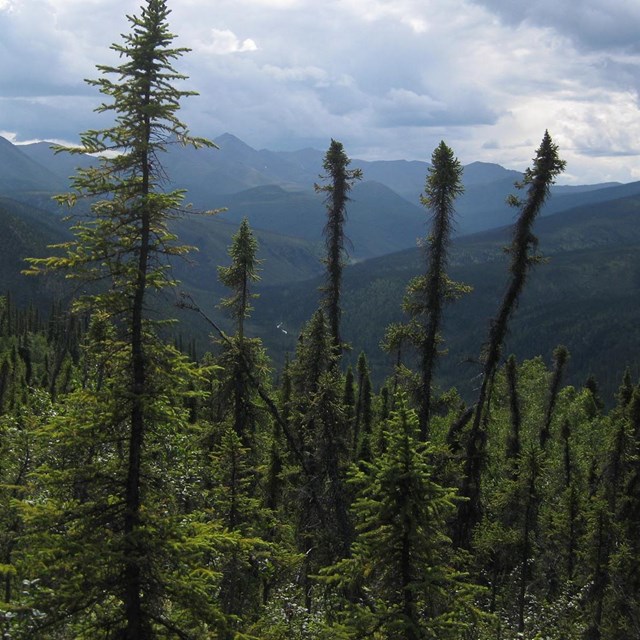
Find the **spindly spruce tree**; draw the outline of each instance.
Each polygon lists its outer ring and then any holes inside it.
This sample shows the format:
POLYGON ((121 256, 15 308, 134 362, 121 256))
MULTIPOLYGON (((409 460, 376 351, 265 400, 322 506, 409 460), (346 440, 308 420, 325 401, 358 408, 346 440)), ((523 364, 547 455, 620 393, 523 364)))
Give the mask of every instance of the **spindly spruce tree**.
POLYGON ((424 334, 420 343, 421 371, 419 405, 420 433, 423 440, 428 438, 431 409, 432 383, 438 352, 439 335, 445 302, 456 294, 456 285, 449 280, 446 274, 448 251, 453 224, 455 198, 463 192, 461 179, 462 167, 450 148, 443 141, 433 152, 426 181, 425 192, 421 197, 421 202, 432 214, 431 232, 428 239, 427 268, 422 284, 423 304, 420 309, 424 324, 423 328, 424 334))
POLYGON ((547 403, 545 410, 544 422, 540 431, 540 446, 544 450, 551 436, 551 425, 559 393, 561 386, 562 378, 567 361, 569 357, 569 353, 566 347, 560 345, 553 351, 554 365, 554 369, 551 381, 547 403))
POLYGON ((260 342, 245 338, 244 324, 252 309, 250 301, 258 295, 251 292, 251 285, 260 279, 258 273, 259 261, 256 256, 258 244, 245 217, 233 239, 228 253, 232 261, 231 266, 218 266, 218 276, 220 281, 231 290, 231 295, 222 299, 220 306, 230 313, 235 322, 235 335, 223 341, 223 352, 218 362, 223 368, 220 394, 229 400, 224 404, 232 404, 234 416, 233 421, 235 430, 245 447, 255 448, 255 411, 252 398, 256 394, 248 377, 249 369, 259 369, 258 361, 263 361, 261 367, 264 371, 264 355, 260 342))
POLYGON ((533 162, 533 166, 527 169, 521 183, 517 183, 516 187, 526 189, 526 198, 522 201, 512 196, 511 203, 521 209, 514 227, 512 242, 508 250, 510 255, 510 278, 496 317, 491 321, 488 342, 483 357, 482 378, 475 409, 472 426, 468 438, 463 481, 461 491, 466 500, 459 504, 454 540, 459 546, 470 547, 473 527, 480 521, 480 494, 481 472, 487 435, 484 422, 494 378, 500 364, 503 345, 507 334, 509 321, 517 306, 531 268, 539 258, 531 253, 538 243, 532 229, 533 224, 549 195, 551 187, 557 177, 564 169, 566 163, 559 156, 557 147, 546 130, 533 162))
POLYGON ((66 625, 66 637, 96 637, 147 640, 158 637, 185 637, 221 620, 212 591, 218 588, 214 572, 204 572, 193 563, 206 564, 219 533, 214 526, 180 512, 174 486, 182 484, 180 455, 187 447, 188 419, 184 401, 193 372, 186 360, 159 338, 152 310, 155 293, 173 284, 167 259, 186 253, 168 227, 179 211, 184 193, 166 190, 161 154, 174 142, 200 147, 211 143, 191 136, 177 115, 181 99, 193 93, 175 87, 184 77, 171 66, 187 49, 173 47, 165 0, 146 0, 138 16, 130 16, 131 32, 111 48, 121 57, 120 65, 98 67, 103 76, 88 83, 98 88, 107 100, 96 111, 112 115, 115 121, 109 128, 84 132, 80 146, 67 152, 101 154, 98 165, 80 170, 72 180, 73 192, 59 199, 71 205, 82 197, 90 202, 90 213, 74 224, 75 239, 61 246, 66 255, 32 261, 32 271, 63 269, 85 289, 75 307, 87 310, 94 318, 87 351, 102 379, 89 379, 45 432, 59 450, 50 467, 43 467, 37 476, 49 500, 25 506, 25 519, 34 529, 33 545, 39 550, 42 569, 51 588, 43 595, 44 625, 66 625), (51 519, 57 519, 57 528, 46 528, 51 519))
POLYGON ((240 342, 244 337, 244 321, 252 309, 249 301, 257 296, 250 291, 251 284, 259 281, 258 269, 260 261, 256 257, 258 244, 249 226, 248 220, 244 217, 238 231, 234 236, 229 252, 232 262, 229 267, 218 266, 218 279, 226 286, 232 290, 232 295, 222 300, 220 306, 229 311, 233 318, 237 321, 236 332, 240 342))
POLYGON ((354 439, 353 456, 354 460, 369 459, 370 455, 371 436, 373 419, 372 402, 372 389, 370 373, 366 356, 363 351, 359 357, 357 362, 358 384, 358 392, 356 406, 354 428, 354 439))
MULTIPOLYGON (((264 509, 258 496, 258 470, 264 454, 262 450, 267 441, 266 435, 271 428, 259 399, 257 386, 268 387, 269 370, 266 357, 260 339, 245 337, 245 323, 252 309, 250 301, 258 295, 251 291, 252 284, 259 280, 258 269, 260 261, 256 257, 258 244, 245 217, 234 235, 228 253, 232 264, 218 267, 218 278, 232 293, 223 299, 219 306, 230 313, 235 322, 235 333, 220 340, 222 351, 215 363, 219 366, 217 391, 219 412, 218 419, 210 427, 212 434, 211 441, 219 441, 210 457, 211 465, 209 481, 212 487, 210 503, 214 510, 223 514, 223 521, 226 528, 256 542, 261 534, 267 532, 268 511, 264 509)), ((259 544, 245 549, 235 548, 223 568, 220 598, 224 612, 237 618, 250 618, 259 601, 262 578, 255 570, 248 556, 261 554, 259 544)), ((233 631, 229 631, 228 639, 234 637, 233 631)))
POLYGON ((343 270, 345 258, 345 239, 344 226, 346 219, 346 205, 349 199, 348 195, 354 182, 362 178, 361 169, 348 169, 351 161, 345 152, 342 143, 332 139, 324 158, 323 165, 326 172, 325 178, 330 182, 325 185, 315 185, 316 191, 326 193, 327 221, 324 231, 327 253, 325 261, 327 269, 326 284, 324 288, 324 305, 336 355, 340 355, 342 351, 342 342, 340 332, 340 319, 341 315, 340 296, 343 270))

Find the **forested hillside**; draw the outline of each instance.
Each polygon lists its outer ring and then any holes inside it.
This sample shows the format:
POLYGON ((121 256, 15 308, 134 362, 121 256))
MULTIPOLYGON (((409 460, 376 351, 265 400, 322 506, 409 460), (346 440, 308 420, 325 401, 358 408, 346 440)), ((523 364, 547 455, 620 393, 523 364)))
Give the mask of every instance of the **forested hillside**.
MULTIPOLYGON (((532 273, 508 337, 508 350, 523 359, 541 355, 548 359, 557 343, 567 344, 573 355, 567 378, 578 386, 593 374, 599 381, 610 403, 622 372, 628 366, 638 375, 636 316, 640 311, 638 307, 640 223, 640 200, 633 196, 599 204, 584 206, 540 219, 536 227, 540 253, 546 258, 532 273)), ((511 227, 463 237, 453 241, 450 254, 451 274, 454 280, 469 284, 474 289, 448 310, 443 331, 447 353, 441 360, 437 380, 442 389, 455 385, 468 399, 472 396, 479 352, 506 281, 508 258, 504 251, 509 242, 511 227)), ((393 369, 393 360, 379 348, 386 326, 403 320, 402 302, 407 282, 420 272, 425 252, 418 248, 346 267, 344 281, 344 338, 354 347, 350 358, 354 361, 360 351, 365 351, 370 359, 376 381, 380 382, 393 369)), ((274 354, 294 350, 296 334, 318 302, 317 288, 323 284, 320 277, 310 282, 273 287, 266 282, 257 303, 256 328, 274 354), (288 339, 275 329, 280 322, 292 334, 288 339)))
POLYGON ((552 191, 565 166, 561 150, 546 130, 510 201, 509 226, 456 238, 464 197, 485 200, 475 213, 493 212, 497 190, 516 176, 494 165, 462 165, 443 140, 427 164, 363 165, 350 159, 342 143, 331 139, 317 169, 315 151, 276 155, 255 151, 229 135, 218 140, 244 159, 244 170, 219 177, 236 209, 219 215, 203 211, 219 202, 189 207, 177 179, 211 174, 206 158, 225 151, 191 133, 180 118, 180 103, 194 96, 175 67, 186 50, 175 48, 166 0, 146 0, 118 45, 118 67, 102 66, 93 85, 103 96, 106 128, 82 133, 82 146, 51 155, 44 145, 22 152, 1 143, 0 158, 7 158, 0 202, 0 265, 5 291, 0 306, 0 629, 11 640, 285 640, 294 639, 459 640, 636 640, 640 635, 640 335, 638 331, 640 203, 637 184, 552 191), (71 168, 73 176, 52 209, 46 199, 71 168), (176 159, 202 153, 201 171, 190 174, 176 159), (415 205, 402 200, 418 169, 423 170, 415 205), (417 232, 422 246, 384 255, 417 232), (293 198, 310 216, 304 221, 285 205, 293 198), (251 201, 262 231, 240 211, 251 201), (309 179, 318 199, 297 189, 296 181, 309 179), (575 204, 545 216, 561 198, 575 204), (353 264, 349 256, 379 255, 353 264), (398 191, 381 180, 389 174, 398 191))

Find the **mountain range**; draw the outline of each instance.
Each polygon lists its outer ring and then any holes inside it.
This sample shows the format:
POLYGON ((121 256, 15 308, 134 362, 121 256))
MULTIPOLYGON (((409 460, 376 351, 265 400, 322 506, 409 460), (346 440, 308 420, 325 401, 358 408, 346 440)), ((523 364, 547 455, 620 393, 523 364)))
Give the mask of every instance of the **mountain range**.
MULTIPOLYGON (((291 152, 255 150, 228 132, 214 140, 218 149, 195 149, 172 144, 162 163, 171 181, 168 185, 186 189, 186 200, 197 210, 227 209, 218 217, 236 223, 246 216, 254 229, 292 235, 317 244, 321 239, 325 211, 321 196, 314 192, 314 183, 321 182, 323 151, 309 149, 291 152)), ((351 256, 356 261, 415 246, 417 238, 425 235, 427 217, 419 202, 429 165, 425 162, 400 160, 368 161, 353 159, 352 166, 362 169, 364 180, 353 189, 348 210, 350 221, 347 233, 352 244, 351 256)), ((0 139, 0 193, 10 194, 17 199, 31 198, 31 202, 44 192, 61 192, 68 189, 69 179, 77 166, 84 166, 97 160, 84 156, 56 153, 44 142, 17 146, 0 139)), ((520 173, 495 164, 475 162, 465 166, 463 175, 465 192, 457 202, 457 234, 463 235, 511 223, 514 213, 506 203, 506 198, 513 190, 513 183, 522 177, 520 173)), ((609 190, 619 188, 640 191, 640 184, 633 185, 600 184, 558 187, 548 212, 566 209, 572 206, 619 197, 609 190)))
MULTIPOLYGON (((257 151, 228 133, 216 139, 217 149, 197 150, 171 145, 164 166, 173 186, 187 189, 186 198, 196 212, 226 208, 216 215, 186 215, 177 225, 181 240, 200 249, 175 269, 184 289, 193 293, 208 312, 219 317, 215 304, 224 293, 216 278, 216 265, 229 263, 226 251, 239 221, 246 216, 259 239, 262 268, 261 297, 249 327, 262 338, 279 361, 284 351, 295 348, 295 336, 317 305, 322 276, 322 231, 326 214, 321 195, 314 192, 314 183, 321 181, 323 151, 308 149, 292 152, 257 151)), ((640 330, 636 329, 640 303, 640 182, 555 187, 536 229, 541 251, 549 262, 536 267, 512 326, 508 347, 520 357, 549 353, 558 342, 565 342, 573 353, 573 382, 593 372, 611 392, 624 366, 631 366, 636 376, 640 374, 635 353, 640 352, 640 330)), ((387 323, 402 320, 401 301, 407 281, 421 270, 424 259, 417 241, 427 234, 427 214, 418 202, 429 166, 426 162, 397 160, 370 162, 354 159, 351 166, 361 168, 365 177, 352 191, 346 230, 352 265, 346 269, 343 296, 345 336, 353 346, 353 356, 365 349, 380 377, 389 371, 389 358, 377 348, 387 323)), ((509 241, 509 227, 516 214, 504 202, 521 174, 494 164, 475 162, 464 167, 465 194, 457 201, 457 235, 451 257, 452 278, 472 284, 475 292, 449 308, 444 334, 449 353, 440 366, 441 382, 470 388, 475 374, 473 365, 461 376, 461 363, 477 360, 492 315, 499 300, 507 271, 503 248, 509 241)), ((46 254, 45 245, 68 237, 67 226, 50 196, 68 189, 70 174, 98 161, 94 158, 53 152, 47 142, 16 146, 0 137, 0 288, 15 291, 23 301, 52 297, 52 290, 19 275, 24 256, 46 254)), ((189 321, 187 329, 201 335, 201 349, 207 348, 205 328, 189 321)))

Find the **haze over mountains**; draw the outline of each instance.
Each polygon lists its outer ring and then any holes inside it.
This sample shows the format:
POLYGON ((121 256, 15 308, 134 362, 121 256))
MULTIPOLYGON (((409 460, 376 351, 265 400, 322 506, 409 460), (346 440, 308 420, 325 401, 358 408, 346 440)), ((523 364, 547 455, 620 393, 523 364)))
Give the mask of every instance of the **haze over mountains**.
MULTIPOLYGON (((324 223, 325 210, 321 197, 314 193, 314 183, 321 181, 323 151, 311 149, 289 152, 255 150, 230 133, 215 139, 218 149, 196 149, 173 146, 163 161, 172 184, 187 191, 187 200, 197 209, 228 208, 221 218, 237 223, 246 215, 254 228, 291 235, 315 242, 319 241, 324 223)), ((419 201, 428 167, 427 162, 398 160, 370 162, 354 159, 351 165, 362 169, 364 178, 353 190, 349 210, 350 228, 348 234, 353 244, 352 257, 361 259, 415 246, 416 238, 425 235, 425 213, 419 201)), ((64 153, 54 154, 47 142, 15 146, 4 139, 0 145, 0 192, 65 191, 76 166, 86 166, 93 159, 64 153)), ((465 193, 457 202, 457 233, 462 235, 511 223, 513 212, 505 202, 521 174, 494 164, 475 162, 466 166, 464 172, 465 193)), ((617 197, 610 189, 617 186, 625 190, 628 186, 610 184, 558 187, 556 210, 617 197)))
MULTIPOLYGON (((195 150, 172 146, 163 165, 174 186, 187 189, 187 200, 197 210, 228 208, 217 216, 187 215, 176 228, 182 241, 200 248, 187 262, 176 265, 183 288, 193 293, 211 313, 218 314, 215 305, 223 293, 216 276, 216 266, 229 262, 225 252, 241 219, 246 216, 259 239, 263 265, 261 293, 251 325, 279 359, 285 349, 293 350, 298 330, 316 306, 323 267, 321 260, 325 209, 321 195, 314 193, 313 184, 321 181, 323 151, 311 149, 289 152, 257 151, 228 133, 216 139, 219 149, 195 150)), ((510 346, 520 357, 549 352, 561 341, 571 349, 575 381, 594 371, 610 391, 617 383, 617 372, 630 365, 640 374, 630 355, 640 348, 640 330, 636 329, 640 303, 640 182, 556 187, 537 225, 541 253, 550 259, 537 268, 514 321, 510 346)), ((421 269, 422 254, 415 244, 427 234, 427 215, 419 201, 428 168, 427 162, 397 160, 369 162, 354 159, 351 166, 363 169, 364 179, 353 189, 346 231, 352 244, 348 252, 354 264, 345 272, 344 307, 345 336, 353 345, 354 354, 365 348, 379 371, 388 372, 388 360, 377 348, 387 323, 403 319, 399 304, 407 281, 421 269)), ((502 289, 507 267, 503 251, 515 213, 504 201, 521 174, 498 165, 475 162, 464 167, 465 194, 456 202, 458 235, 452 254, 453 277, 474 285, 474 293, 450 309, 444 337, 451 353, 440 369, 444 380, 453 382, 460 360, 476 358, 502 289)), ((46 244, 68 237, 67 224, 60 221, 63 213, 51 199, 52 194, 66 191, 75 168, 97 161, 92 158, 53 152, 47 143, 16 146, 0 137, 0 287, 26 302, 51 296, 42 285, 19 274, 24 256, 46 255, 46 244)))

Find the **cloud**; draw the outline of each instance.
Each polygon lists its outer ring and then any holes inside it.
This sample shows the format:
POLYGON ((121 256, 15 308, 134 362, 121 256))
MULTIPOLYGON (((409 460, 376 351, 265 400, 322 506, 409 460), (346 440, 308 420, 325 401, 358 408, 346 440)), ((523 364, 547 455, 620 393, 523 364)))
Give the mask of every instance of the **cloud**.
POLYGON ((327 86, 329 79, 329 75, 326 70, 316 66, 296 67, 281 67, 274 65, 268 64, 261 67, 264 72, 278 82, 310 82, 316 86, 327 86))
MULTIPOLYGON (((332 136, 342 141, 350 154, 366 158, 426 158, 443 138, 463 161, 490 160, 518 169, 526 167, 546 127, 569 154, 572 181, 601 172, 629 179, 640 159, 635 148, 640 72, 638 2, 578 0, 570 5, 556 0, 365 0, 242 0, 182 0, 171 3, 170 29, 179 36, 175 44, 193 49, 174 65, 191 78, 182 87, 199 91, 200 97, 186 99, 181 116, 195 133, 213 137, 230 130, 254 147, 290 149, 314 144, 323 150, 332 136)), ((65 138, 84 129, 106 124, 91 111, 101 98, 82 78, 98 76, 94 65, 118 62, 109 45, 130 29, 125 14, 137 13, 136 0, 0 0, 0 128, 20 138, 49 137, 65 138)))
POLYGON ((449 103, 426 94, 419 94, 406 89, 392 89, 385 96, 376 110, 376 121, 379 125, 393 127, 428 127, 485 125, 495 123, 498 115, 481 102, 481 98, 474 99, 470 96, 458 95, 455 100, 449 103))
POLYGON ((206 52, 218 55, 226 55, 234 53, 242 53, 256 51, 258 47, 253 39, 248 38, 243 40, 239 39, 230 29, 214 29, 210 30, 210 41, 199 43, 196 49, 200 52, 206 52))
POLYGON ((640 42, 637 37, 640 26, 640 4, 635 0, 574 0, 570 2, 561 2, 557 0, 529 0, 525 2, 515 2, 511 0, 473 0, 477 4, 487 7, 503 19, 506 24, 515 25, 524 23, 550 28, 572 39, 576 45, 589 50, 599 50, 610 49, 640 52, 640 42))

